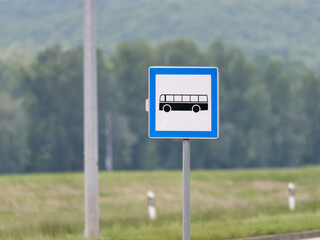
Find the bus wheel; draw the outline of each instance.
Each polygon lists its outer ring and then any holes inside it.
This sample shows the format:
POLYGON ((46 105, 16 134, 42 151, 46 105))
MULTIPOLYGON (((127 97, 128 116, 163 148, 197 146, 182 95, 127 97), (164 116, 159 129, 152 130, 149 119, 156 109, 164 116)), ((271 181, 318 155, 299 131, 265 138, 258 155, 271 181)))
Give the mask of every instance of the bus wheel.
POLYGON ((200 111, 200 106, 199 105, 195 105, 192 107, 192 111, 196 113, 200 111))
POLYGON ((170 112, 171 110, 171 106, 167 104, 163 107, 163 110, 166 112, 170 112))

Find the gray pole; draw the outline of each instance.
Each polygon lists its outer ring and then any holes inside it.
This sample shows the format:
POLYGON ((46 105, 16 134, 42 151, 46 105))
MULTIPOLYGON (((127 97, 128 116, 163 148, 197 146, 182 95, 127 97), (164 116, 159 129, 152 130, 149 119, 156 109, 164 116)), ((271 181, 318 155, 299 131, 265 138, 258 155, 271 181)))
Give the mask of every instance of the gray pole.
POLYGON ((105 162, 106 170, 109 171, 113 171, 113 156, 112 137, 112 114, 111 112, 107 112, 106 115, 106 127, 105 131, 106 137, 106 155, 105 162))
POLYGON ((183 139, 183 240, 190 240, 190 140, 188 139, 183 139))
POLYGON ((84 168, 85 176, 84 183, 85 221, 84 238, 94 237, 96 238, 100 237, 99 218, 99 198, 98 175, 98 121, 97 98, 97 80, 96 47, 95 13, 95 0, 84 0, 84 163, 84 168))

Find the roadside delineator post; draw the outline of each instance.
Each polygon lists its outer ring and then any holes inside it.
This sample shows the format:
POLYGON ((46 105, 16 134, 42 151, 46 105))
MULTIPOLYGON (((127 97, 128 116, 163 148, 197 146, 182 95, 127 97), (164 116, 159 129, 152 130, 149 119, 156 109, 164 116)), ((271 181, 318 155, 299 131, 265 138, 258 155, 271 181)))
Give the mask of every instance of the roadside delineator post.
POLYGON ((148 201, 148 212, 149 218, 150 220, 154 220, 156 219, 156 215, 155 200, 155 196, 153 192, 152 191, 148 191, 147 193, 148 201))
POLYGON ((295 196, 294 189, 295 187, 293 183, 289 183, 288 186, 288 199, 289 209, 291 210, 295 210, 295 198, 294 194, 295 196))

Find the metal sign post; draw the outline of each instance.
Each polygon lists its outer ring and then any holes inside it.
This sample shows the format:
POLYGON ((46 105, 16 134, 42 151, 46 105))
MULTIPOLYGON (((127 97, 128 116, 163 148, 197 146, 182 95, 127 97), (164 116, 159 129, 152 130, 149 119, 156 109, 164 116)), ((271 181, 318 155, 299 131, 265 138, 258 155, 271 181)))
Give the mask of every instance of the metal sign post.
POLYGON ((190 140, 188 139, 183 139, 183 240, 190 240, 190 140))

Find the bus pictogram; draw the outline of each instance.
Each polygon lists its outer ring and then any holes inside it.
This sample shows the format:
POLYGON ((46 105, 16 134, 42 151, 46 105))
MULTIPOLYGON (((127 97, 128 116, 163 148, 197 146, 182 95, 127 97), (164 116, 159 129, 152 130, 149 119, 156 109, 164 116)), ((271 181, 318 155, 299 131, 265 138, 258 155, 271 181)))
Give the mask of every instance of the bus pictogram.
POLYGON ((196 113, 200 111, 208 110, 208 96, 204 94, 161 94, 160 97, 159 110, 162 111, 167 112, 167 113, 171 111, 192 111, 196 113))

